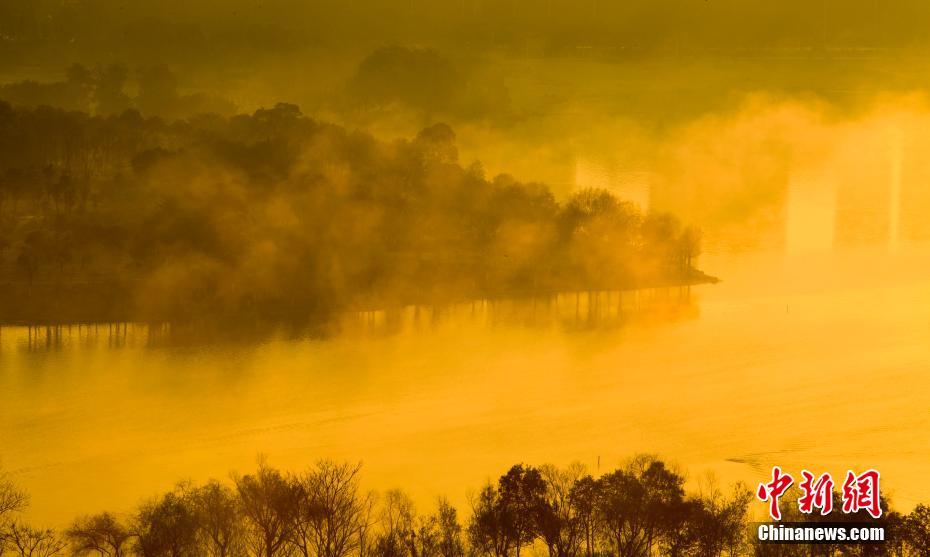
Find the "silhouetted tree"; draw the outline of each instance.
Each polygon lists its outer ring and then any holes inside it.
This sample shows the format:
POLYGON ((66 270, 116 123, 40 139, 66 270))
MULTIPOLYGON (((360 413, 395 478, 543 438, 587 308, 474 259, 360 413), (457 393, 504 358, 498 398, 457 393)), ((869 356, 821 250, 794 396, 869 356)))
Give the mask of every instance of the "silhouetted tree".
POLYGON ((154 501, 144 504, 137 514, 136 523, 137 552, 143 557, 194 557, 198 555, 198 516, 187 494, 183 489, 177 489, 154 501))
POLYGON ((511 546, 510 534, 505 526, 505 520, 499 494, 492 484, 485 485, 472 501, 472 515, 467 528, 467 536, 470 544, 475 551, 486 557, 509 557, 511 546))
POLYGON ((246 523, 246 541, 251 551, 258 557, 276 557, 287 554, 288 542, 293 539, 292 527, 295 491, 293 485, 278 471, 270 467, 265 462, 260 462, 257 473, 234 478, 246 523))
POLYGON ((74 555, 89 555, 93 554, 103 557, 123 557, 127 555, 128 545, 131 535, 129 529, 122 524, 112 514, 104 512, 100 514, 81 518, 75 521, 65 533, 65 537, 70 542, 74 555))
POLYGON ((572 487, 569 495, 582 536, 584 543, 585 557, 593 557, 595 550, 596 537, 599 528, 597 511, 598 507, 598 493, 599 485, 591 475, 584 475, 576 480, 572 487))
MULTIPOLYGON (((127 110, 106 117, 49 108, 14 108, 0 101, 0 220, 8 248, 0 257, 0 278, 13 284, 0 295, 11 320, 30 321, 117 319, 228 324, 320 320, 346 308, 391 306, 493 296, 649 286, 698 281, 704 276, 693 268, 700 236, 663 213, 643 216, 634 206, 603 190, 583 190, 560 202, 544 184, 524 184, 504 174, 488 181, 481 170, 459 166, 454 131, 446 124, 429 125, 412 139, 385 143, 370 135, 314 121, 286 102, 229 118, 210 114, 173 122, 127 110)), ((100 103, 119 104, 126 75, 120 68, 96 69, 92 75, 100 103)), ((156 97, 174 88, 172 77, 154 69, 146 88, 156 97)))
POLYGON ((293 480, 294 506, 291 512, 293 541, 303 555, 322 557, 345 557, 356 550, 359 544, 358 532, 362 524, 364 507, 359 495, 357 475, 361 466, 323 460, 301 477, 293 480))
POLYGON ((46 529, 36 529, 18 522, 13 522, 9 528, 6 538, 6 545, 17 557, 51 557, 63 554, 67 544, 55 534, 54 530, 46 529))
POLYGON ((212 557, 237 557, 244 555, 243 524, 242 510, 234 491, 212 479, 207 484, 192 490, 189 494, 190 502, 196 518, 201 547, 212 557))
POLYGON ((545 504, 539 505, 536 518, 539 535, 547 547, 550 557, 575 557, 579 552, 584 535, 584 525, 574 498, 580 494, 573 489, 579 480, 585 476, 584 466, 578 464, 574 464, 565 469, 559 469, 551 465, 541 466, 540 471, 545 481, 545 504))
POLYGON ((536 519, 546 506, 546 485, 538 469, 521 465, 514 465, 499 481, 500 501, 505 519, 505 528, 509 531, 516 557, 520 556, 522 547, 533 542, 538 534, 538 527, 536 519))
POLYGON ((692 554, 702 557, 718 557, 724 554, 737 555, 745 553, 745 537, 744 526, 747 521, 749 503, 752 499, 752 493, 742 484, 736 484, 730 497, 725 497, 715 484, 710 486, 708 493, 689 502, 691 504, 684 507, 686 511, 671 532, 673 537, 676 530, 684 530, 692 533, 691 537, 694 543, 692 554))
POLYGON ((601 522, 610 545, 619 557, 636 557, 648 553, 673 526, 672 518, 676 513, 677 508, 684 503, 683 478, 665 467, 664 463, 646 455, 635 458, 628 467, 604 475, 598 482, 598 508, 601 522))
POLYGON ((462 527, 458 520, 456 509, 444 498, 440 498, 438 502, 437 515, 437 527, 439 535, 437 551, 440 557, 464 557, 465 553, 465 548, 462 535, 462 527))
POLYGON ((21 512, 27 507, 29 499, 27 494, 21 490, 0 470, 0 555, 2 555, 10 540, 15 522, 16 515, 21 512))
POLYGON ((382 502, 380 517, 380 530, 371 552, 378 557, 414 557, 416 550, 415 540, 416 532, 416 513, 414 505, 408 495, 397 489, 385 492, 382 502))

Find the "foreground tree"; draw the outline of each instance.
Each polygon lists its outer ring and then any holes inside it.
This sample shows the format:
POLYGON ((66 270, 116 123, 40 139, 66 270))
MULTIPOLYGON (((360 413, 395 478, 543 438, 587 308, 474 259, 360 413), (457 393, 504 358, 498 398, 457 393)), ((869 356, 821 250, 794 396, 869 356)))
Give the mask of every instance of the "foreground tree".
POLYGON ((578 481, 585 476, 584 466, 578 464, 574 464, 564 469, 560 469, 546 464, 539 469, 545 482, 545 501, 537 511, 537 529, 548 550, 550 557, 575 557, 579 552, 585 533, 585 526, 582 514, 584 507, 575 499, 581 494, 573 489, 578 481))
POLYGON ((323 460, 302 476, 291 479, 292 489, 292 507, 289 514, 291 521, 291 541, 303 556, 332 557, 343 557, 356 551, 360 545, 360 532, 365 526, 365 503, 359 495, 358 478, 360 464, 339 463, 323 460))
POLYGON ((575 515, 583 542, 585 557, 593 557, 596 546, 596 538, 599 526, 597 510, 599 484, 591 475, 585 475, 576 480, 570 491, 570 498, 575 511, 575 515))
POLYGON ((190 500, 181 487, 157 500, 144 504, 138 513, 136 522, 137 536, 137 551, 141 557, 197 557, 199 553, 198 538, 198 519, 190 500))
POLYGON ((510 549, 510 542, 509 533, 506 528, 498 492, 492 484, 487 483, 472 501, 472 515, 467 530, 467 537, 470 545, 478 554, 487 557, 508 557, 510 549))
POLYGON ((690 543, 691 554, 701 557, 718 557, 725 554, 732 555, 740 555, 745 553, 745 526, 748 519, 749 504, 752 499, 752 494, 743 484, 737 484, 729 496, 724 495, 716 484, 711 484, 704 494, 689 500, 685 505, 678 508, 683 509, 667 538, 671 540, 679 540, 683 538, 690 543))
POLYGON ((457 511, 445 498, 440 498, 438 502, 438 507, 436 515, 437 519, 437 526, 439 534, 438 545, 438 554, 442 557, 464 557, 465 553, 465 547, 462 535, 462 527, 458 520, 457 511))
POLYGON ((78 519, 72 525, 65 533, 66 539, 70 542, 74 555, 97 555, 101 557, 123 557, 127 554, 129 541, 131 537, 130 531, 112 515, 107 512, 78 519))
POLYGON ((276 557, 287 554, 288 544, 294 539, 292 527, 295 491, 293 485, 278 471, 270 467, 264 462, 260 462, 257 473, 235 478, 235 483, 246 525, 245 538, 249 550, 257 557, 276 557))
POLYGON ((7 546, 17 557, 51 557, 63 554, 67 546, 66 542, 57 536, 54 531, 49 529, 41 530, 14 521, 10 526, 6 536, 7 546))
POLYGON ((648 455, 635 458, 627 468, 604 475, 598 482, 598 512, 609 544, 619 557, 636 557, 650 553, 663 536, 671 532, 675 525, 674 519, 684 502, 683 478, 666 467, 664 463, 648 455))
POLYGON ((505 521, 505 527, 509 533, 516 557, 520 556, 522 547, 531 543, 536 539, 539 530, 537 519, 546 507, 546 484, 539 470, 535 468, 521 465, 514 465, 499 481, 500 502, 503 507, 503 514, 505 521))
POLYGON ((923 557, 930 556, 930 507, 924 504, 918 504, 906 518, 903 525, 902 532, 904 540, 916 555, 923 557))
POLYGON ((6 544, 11 535, 11 531, 14 525, 14 517, 28 506, 28 495, 17 487, 1 470, 0 472, 0 555, 2 555, 6 544))
POLYGON ((511 552, 518 557, 522 548, 535 540, 539 531, 538 521, 546 506, 546 484, 538 469, 519 464, 514 466, 499 479, 497 489, 490 485, 486 486, 473 503, 473 514, 469 530, 469 539, 479 552, 497 557, 508 557, 511 552))
POLYGON ((199 545, 210 557, 236 557, 244 555, 244 541, 242 535, 243 521, 242 512, 235 492, 214 479, 206 484, 191 491, 189 495, 192 508, 197 521, 199 545))
POLYGON ((382 504, 380 516, 380 526, 381 530, 375 541, 373 552, 376 557, 403 557, 414 556, 418 554, 416 540, 416 512, 413 502, 408 495, 400 490, 395 489, 385 493, 382 504))
POLYGON ((29 499, 27 494, 21 490, 4 474, 0 471, 0 526, 2 526, 10 520, 14 514, 20 512, 25 509, 28 504, 29 499))

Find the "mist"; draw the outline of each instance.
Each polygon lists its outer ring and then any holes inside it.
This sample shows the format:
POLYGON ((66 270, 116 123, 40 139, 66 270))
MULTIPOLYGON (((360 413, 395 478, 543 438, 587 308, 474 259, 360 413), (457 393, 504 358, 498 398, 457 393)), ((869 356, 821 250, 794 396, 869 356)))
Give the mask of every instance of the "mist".
POLYGON ((0 3, 0 344, 0 432, 4 470, 32 496, 28 520, 57 527, 102 510, 145 514, 177 500, 173 482, 226 477, 230 469, 251 470, 258 449, 294 473, 318 458, 363 459, 373 490, 405 486, 420 509, 431 509, 439 494, 466 509, 465 491, 517 462, 584 462, 599 475, 632 453, 657 453, 698 473, 710 470, 728 484, 754 484, 776 464, 842 475, 849 467, 880 469, 897 508, 906 513, 930 499, 925 477, 927 385, 926 305, 930 302, 930 202, 928 45, 926 2, 701 0, 607 2, 603 0, 208 1, 12 0, 0 3))

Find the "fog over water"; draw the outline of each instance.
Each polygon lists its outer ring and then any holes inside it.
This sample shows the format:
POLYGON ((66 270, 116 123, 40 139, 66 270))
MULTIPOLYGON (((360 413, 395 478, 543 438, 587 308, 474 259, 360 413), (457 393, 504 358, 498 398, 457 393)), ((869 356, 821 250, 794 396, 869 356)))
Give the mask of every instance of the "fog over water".
MULTIPOLYGON (((627 120, 605 119, 596 130, 572 129, 570 157, 540 160, 533 177, 567 189, 603 186, 647 209, 670 210, 703 228, 705 249, 698 266, 723 281, 715 285, 634 292, 567 293, 547 298, 472 302, 345 315, 325 332, 281 333, 257 342, 185 342, 185 331, 102 324, 49 330, 12 327, 0 330, 0 432, 3 467, 33 496, 29 515, 54 525, 98 509, 126 510, 184 477, 201 480, 251 468, 259 450, 276 466, 296 469, 321 456, 364 461, 366 485, 379 490, 403 485, 421 503, 442 493, 465 505, 463 486, 476 486, 514 462, 565 464, 576 459, 606 471, 634 452, 653 452, 690 470, 692 482, 709 470, 722 480, 758 481, 770 466, 833 472, 874 467, 883 473, 883 488, 903 510, 930 498, 925 482, 930 448, 929 380, 930 341, 930 225, 924 216, 930 205, 930 165, 920 151, 928 141, 930 117, 921 96, 885 98, 851 115, 814 102, 751 96, 735 109, 709 114, 663 131, 636 131, 627 120), (616 133, 616 149, 603 140, 616 133)), ((494 150, 465 147, 462 152, 493 164, 494 150)), ((530 155, 509 159, 517 169, 531 166, 530 155)), ((471 131, 458 132, 467 145, 471 131)))

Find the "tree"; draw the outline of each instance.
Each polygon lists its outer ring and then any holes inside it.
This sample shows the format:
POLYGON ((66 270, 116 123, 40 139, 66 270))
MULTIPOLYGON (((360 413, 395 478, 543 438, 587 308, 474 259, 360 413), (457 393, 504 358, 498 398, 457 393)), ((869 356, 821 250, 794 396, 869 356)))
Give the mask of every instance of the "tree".
POLYGON ((348 85, 347 97, 363 107, 375 107, 396 103, 404 104, 410 107, 427 111, 449 110, 452 106, 457 92, 463 84, 462 78, 451 63, 433 50, 408 48, 400 46, 390 46, 374 51, 363 60, 348 85))
POLYGON ((678 239, 676 256, 680 272, 687 272, 693 269, 694 265, 694 261, 701 253, 701 234, 698 229, 689 226, 685 228, 678 239))
POLYGON ((67 544, 55 534, 53 530, 48 529, 42 530, 14 522, 10 526, 7 536, 7 545, 18 557, 51 557, 63 554, 67 544))
POLYGON ((473 516, 469 528, 469 539, 480 552, 497 557, 507 557, 512 552, 519 557, 522 547, 534 541, 538 534, 537 520, 546 505, 545 497, 546 485, 538 469, 520 464, 514 466, 500 478, 496 490, 490 485, 486 486, 473 503, 473 516))
POLYGON ((5 541, 9 536, 13 525, 14 516, 22 511, 27 507, 29 499, 27 494, 21 490, 0 470, 0 555, 2 555, 5 541))
POLYGON ((377 493, 370 492, 361 498, 360 505, 360 512, 358 528, 358 553, 359 557, 368 557, 370 551, 371 529, 376 523, 375 508, 377 501, 377 493))
POLYGON ((619 557, 636 557, 648 553, 664 534, 670 531, 674 523, 673 518, 684 501, 683 478, 666 467, 664 463, 649 456, 635 457, 626 469, 621 469, 605 475, 599 481, 598 508, 601 520, 611 546, 619 557))
POLYGON ((470 544, 477 553, 486 557, 509 557, 510 541, 503 520, 499 494, 492 484, 487 483, 471 502, 472 506, 472 515, 467 530, 467 536, 470 544))
POLYGON ((260 461, 256 474, 234 478, 246 523, 246 542, 253 553, 258 557, 277 557, 286 554, 287 545, 293 538, 292 534, 294 487, 280 472, 268 466, 264 461, 260 461))
POLYGON ((437 525, 439 533, 438 548, 438 552, 441 557, 464 557, 465 553, 465 549, 462 537, 462 528, 458 521, 456 509, 444 498, 440 498, 438 502, 437 517, 437 525))
POLYGON ((144 504, 139 511, 136 519, 137 551, 143 557, 198 557, 198 523, 197 516, 189 498, 181 487, 154 501, 144 504))
POLYGON ((122 557, 126 556, 128 542, 131 537, 130 531, 112 515, 105 513, 77 519, 65 533, 66 539, 70 542, 75 555, 82 555, 95 554, 101 557, 122 557))
POLYGON ((539 469, 546 483, 545 504, 539 506, 536 520, 539 534, 545 543, 551 557, 576 557, 584 533, 583 524, 573 497, 577 492, 572 491, 578 480, 584 476, 584 467, 579 464, 574 464, 565 469, 559 469, 551 465, 544 465, 539 469))
POLYGON ((538 531, 536 518, 546 505, 545 495, 546 491, 546 485, 538 469, 519 464, 512 467, 499 481, 500 500, 505 520, 505 527, 508 531, 516 557, 520 556, 522 547, 533 542, 537 536, 538 531))
POLYGON ((904 520, 903 525, 902 537, 912 551, 917 555, 922 557, 926 557, 930 556, 930 507, 925 504, 919 504, 910 512, 904 520))
POLYGON ((752 494, 743 484, 737 484, 729 497, 724 496, 716 485, 712 484, 706 493, 679 507, 685 509, 678 526, 672 530, 690 532, 696 554, 701 557, 718 557, 726 552, 731 555, 742 553, 749 504, 752 499, 752 494))
POLYGON ((381 531, 376 539, 373 551, 377 557, 416 557, 417 553, 415 542, 416 535, 415 526, 416 513, 414 505, 410 497, 403 492, 395 489, 385 493, 380 516, 381 531))
POLYGON ((585 475, 576 480, 570 491, 570 498, 575 510, 576 516, 584 543, 585 557, 590 557, 594 555, 596 535, 598 529, 597 512, 598 490, 599 484, 589 475, 585 475))
POLYGON ((233 490, 212 479, 205 485, 191 491, 189 496, 198 527, 199 545, 213 557, 236 557, 244 553, 242 534, 242 514, 239 503, 233 490))
POLYGON ((358 475, 361 465, 322 460, 303 477, 293 480, 294 506, 291 513, 293 539, 300 550, 305 556, 314 555, 318 557, 344 557, 357 549, 360 542, 358 534, 362 524, 364 507, 359 496, 358 475))
POLYGON ((416 136, 415 143, 419 149, 426 163, 455 164, 458 159, 458 151, 455 143, 456 137, 451 127, 443 123, 437 123, 420 131, 416 136))

